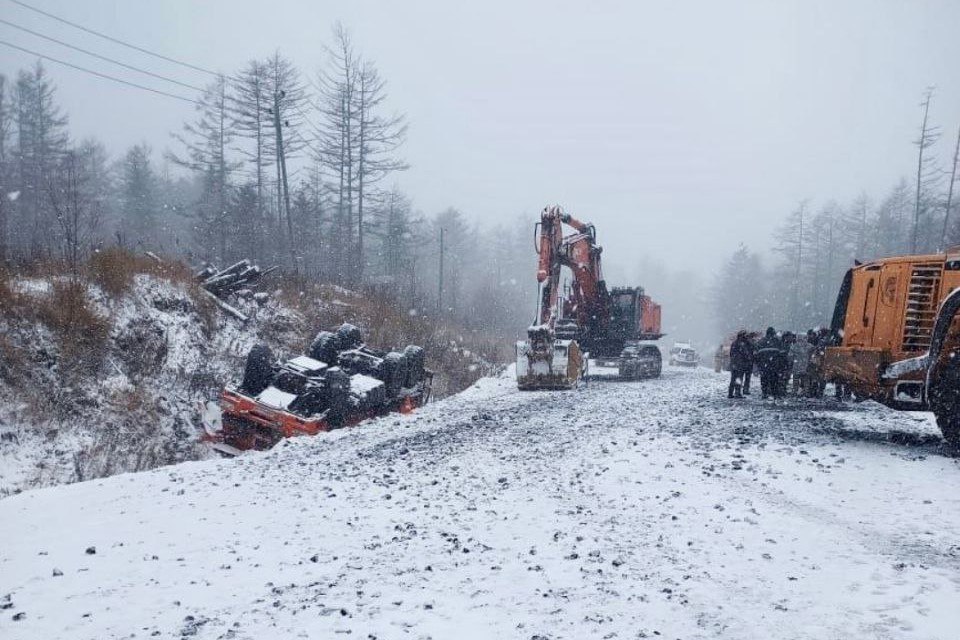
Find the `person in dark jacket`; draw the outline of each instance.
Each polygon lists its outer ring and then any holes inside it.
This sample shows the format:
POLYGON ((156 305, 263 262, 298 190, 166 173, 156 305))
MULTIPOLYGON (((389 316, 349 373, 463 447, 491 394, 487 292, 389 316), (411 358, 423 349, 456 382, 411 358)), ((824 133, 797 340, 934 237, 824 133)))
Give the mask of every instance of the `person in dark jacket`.
POLYGON ((750 364, 746 369, 743 378, 742 392, 744 396, 750 395, 751 378, 755 364, 754 354, 756 347, 757 332, 748 332, 746 335, 746 340, 745 344, 749 358, 750 364))
POLYGON ((752 347, 745 331, 739 331, 730 348, 730 381, 728 389, 728 398, 742 398, 745 389, 744 380, 753 366, 752 347))
POLYGON ((777 363, 778 375, 775 397, 785 397, 792 371, 792 363, 791 350, 796 341, 796 335, 788 331, 784 331, 781 337, 780 345, 781 353, 777 363))
POLYGON ((758 343, 754 358, 760 373, 762 398, 765 399, 770 396, 776 396, 779 379, 782 369, 783 352, 781 342, 773 327, 768 327, 765 335, 758 343))

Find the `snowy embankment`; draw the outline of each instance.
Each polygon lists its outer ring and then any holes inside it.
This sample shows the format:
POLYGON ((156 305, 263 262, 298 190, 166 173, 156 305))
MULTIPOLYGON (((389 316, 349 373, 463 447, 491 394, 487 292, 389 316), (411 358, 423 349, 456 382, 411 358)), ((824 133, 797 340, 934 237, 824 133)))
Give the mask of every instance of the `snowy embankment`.
MULTIPOLYGON (((94 283, 84 284, 84 295, 91 312, 104 319, 104 339, 84 360, 70 364, 69 348, 89 329, 71 326, 57 332, 25 311, 0 309, 0 337, 13 355, 0 350, 0 497, 34 487, 53 485, 148 468, 209 455, 198 442, 197 407, 242 369, 244 356, 253 344, 261 340, 275 347, 289 347, 303 341, 302 319, 276 302, 246 303, 244 309, 253 319, 245 326, 218 312, 185 283, 139 273, 125 292, 110 296, 94 283)), ((9 282, 21 307, 56 304, 54 285, 67 281, 58 277, 16 279, 9 282)))
POLYGON ((245 357, 254 344, 267 344, 279 358, 302 354, 318 331, 349 321, 358 325, 372 346, 396 350, 415 343, 427 349, 427 365, 434 371, 433 395, 454 393, 498 367, 495 353, 487 352, 481 339, 464 338, 456 325, 442 326, 398 309, 392 300, 354 293, 339 287, 315 285, 291 292, 278 281, 276 291, 231 297, 228 301, 250 319, 244 323, 221 311, 196 284, 190 270, 180 263, 148 264, 144 273, 136 257, 115 251, 106 276, 72 279, 59 273, 40 277, 11 276, 0 272, 0 497, 29 489, 79 481, 208 457, 211 451, 200 443, 200 405, 217 396, 225 384, 242 376, 245 357))
POLYGON ((872 405, 724 399, 725 379, 708 371, 667 369, 662 379, 637 383, 598 382, 570 393, 518 393, 510 376, 483 380, 472 389, 407 416, 391 416, 332 434, 286 441, 272 451, 229 460, 201 462, 20 494, 0 501, 0 636, 19 639, 152 637, 241 638, 448 638, 917 638, 955 638, 960 580, 960 464, 942 451, 938 435, 925 414, 900 414, 872 405))

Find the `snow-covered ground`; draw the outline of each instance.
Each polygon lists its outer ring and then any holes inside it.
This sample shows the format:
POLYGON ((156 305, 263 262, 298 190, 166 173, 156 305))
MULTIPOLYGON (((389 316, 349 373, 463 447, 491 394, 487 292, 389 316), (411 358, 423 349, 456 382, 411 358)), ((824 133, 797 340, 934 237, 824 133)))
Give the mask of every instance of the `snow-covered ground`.
POLYGON ((896 413, 875 405, 725 399, 725 378, 709 371, 666 368, 662 379, 632 383, 596 382, 574 392, 518 393, 508 373, 407 417, 393 416, 333 434, 284 442, 271 452, 228 460, 187 463, 150 472, 27 492, 0 501, 0 638, 198 638, 645 638, 956 638, 960 632, 960 461, 942 450, 938 433, 926 415, 896 413))

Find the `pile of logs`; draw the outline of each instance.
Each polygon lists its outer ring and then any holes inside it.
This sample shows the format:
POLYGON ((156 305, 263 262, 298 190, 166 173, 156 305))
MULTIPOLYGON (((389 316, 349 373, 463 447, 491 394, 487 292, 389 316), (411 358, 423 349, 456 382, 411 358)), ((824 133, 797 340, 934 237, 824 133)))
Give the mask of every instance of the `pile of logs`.
POLYGON ((247 291, 256 286, 264 277, 279 268, 275 266, 267 269, 262 269, 248 260, 244 259, 225 269, 219 270, 208 263, 196 275, 200 285, 221 309, 245 323, 248 317, 236 308, 226 303, 224 299, 231 295, 247 291))

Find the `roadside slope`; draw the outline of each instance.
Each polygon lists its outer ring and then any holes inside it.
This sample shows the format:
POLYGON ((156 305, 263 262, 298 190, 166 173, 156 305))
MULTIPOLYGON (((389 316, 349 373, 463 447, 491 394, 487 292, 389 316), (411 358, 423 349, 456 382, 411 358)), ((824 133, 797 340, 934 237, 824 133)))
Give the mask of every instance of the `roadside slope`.
POLYGON ((33 488, 86 480, 207 457, 210 451, 199 443, 199 406, 216 397, 226 383, 241 377, 246 356, 253 344, 267 344, 279 358, 302 354, 319 330, 334 328, 346 320, 359 326, 370 345, 389 350, 415 344, 425 347, 428 367, 434 371, 434 397, 454 394, 499 367, 498 342, 402 307, 384 294, 363 294, 332 286, 281 278, 264 284, 270 291, 240 292, 228 300, 249 319, 244 323, 217 308, 185 264, 173 261, 160 263, 113 248, 94 256, 81 274, 69 274, 51 264, 43 275, 13 275, 0 270, 0 497, 33 488))

